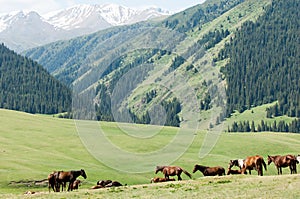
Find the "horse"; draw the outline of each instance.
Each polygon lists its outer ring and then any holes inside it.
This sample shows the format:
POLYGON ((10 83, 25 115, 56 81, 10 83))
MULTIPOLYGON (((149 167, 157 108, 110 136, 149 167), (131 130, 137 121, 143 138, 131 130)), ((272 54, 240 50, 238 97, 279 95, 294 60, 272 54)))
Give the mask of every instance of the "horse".
POLYGON ((105 187, 107 184, 112 183, 112 180, 99 180, 97 183, 97 185, 102 185, 100 186, 105 187))
POLYGON ((201 165, 196 164, 194 167, 193 172, 194 173, 198 170, 203 173, 204 176, 214 176, 218 175, 220 176, 225 175, 225 169, 223 167, 219 166, 213 167, 209 167, 201 165))
POLYGON ((246 174, 245 173, 248 168, 250 175, 250 170, 254 169, 258 171, 258 175, 263 176, 263 166, 267 172, 267 167, 265 162, 262 156, 257 155, 255 156, 251 156, 247 157, 244 161, 244 165, 242 169, 242 174, 246 174))
POLYGON ((230 168, 230 169, 234 166, 236 166, 240 168, 241 170, 243 167, 244 163, 244 159, 236 159, 234 160, 230 160, 228 168, 230 168))
POLYGON ((271 156, 268 155, 268 165, 269 165, 273 162, 277 169, 278 173, 278 175, 282 174, 282 167, 287 167, 289 166, 291 174, 293 173, 297 173, 297 165, 296 167, 297 162, 297 158, 295 156, 291 155, 279 156, 281 155, 271 156))
POLYGON ((78 190, 79 187, 81 183, 81 181, 77 179, 77 180, 74 181, 71 187, 71 191, 74 190, 78 190))
POLYGON ((185 170, 180 167, 176 166, 157 166, 156 169, 155 174, 159 173, 157 172, 162 172, 167 180, 168 178, 169 180, 169 176, 173 176, 177 175, 178 176, 178 180, 182 180, 181 176, 180 176, 182 172, 186 174, 189 178, 192 178, 191 174, 185 170))
POLYGON ((105 188, 112 187, 116 187, 123 186, 120 182, 116 181, 114 181, 110 183, 105 186, 105 188))
POLYGON ((165 178, 155 177, 151 179, 150 183, 166 182, 169 181, 175 181, 175 179, 173 178, 168 178, 170 179, 165 178))
POLYGON ((71 187, 73 183, 76 179, 77 177, 82 176, 85 180, 87 177, 85 171, 82 169, 77 171, 74 170, 66 172, 62 171, 58 172, 58 174, 56 178, 57 183, 60 184, 64 184, 68 182, 69 182, 68 191, 72 190, 71 189, 71 187))
MULTIPOLYGON (((53 172, 49 174, 47 180, 48 178, 48 188, 50 193, 50 191, 51 187, 53 191, 56 192, 60 192, 60 184, 61 183, 57 182, 57 178, 59 173, 60 172, 62 171, 53 171, 53 172)), ((63 187, 63 186, 65 187, 66 186, 65 183, 61 186, 63 187)))
POLYGON ((300 161, 300 155, 298 154, 299 155, 295 156, 297 161, 296 162, 298 165, 300 161))
POLYGON ((56 181, 54 173, 57 171, 53 171, 53 172, 49 174, 47 178, 48 180, 48 186, 49 192, 50 192, 51 187, 53 191, 56 192, 57 192, 56 185, 56 181))
MULTIPOLYGON (((242 171, 240 170, 233 170, 230 168, 228 168, 227 175, 234 174, 232 175, 237 174, 242 174, 242 171)), ((246 170, 245 173, 246 174, 247 174, 246 170)))

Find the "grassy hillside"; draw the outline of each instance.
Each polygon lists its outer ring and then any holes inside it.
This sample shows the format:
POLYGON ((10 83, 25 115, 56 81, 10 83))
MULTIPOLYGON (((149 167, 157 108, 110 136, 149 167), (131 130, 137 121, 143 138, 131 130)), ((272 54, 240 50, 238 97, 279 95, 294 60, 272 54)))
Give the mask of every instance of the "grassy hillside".
MULTIPOLYGON (((81 197, 98 197, 117 196, 123 198, 136 196, 140 197, 144 195, 149 198, 157 193, 169 197, 173 194, 188 194, 183 196, 189 197, 196 193, 208 194, 214 189, 217 198, 226 191, 231 196, 241 192, 236 190, 236 186, 245 191, 248 187, 251 191, 257 189, 257 180, 261 185, 260 189, 266 194, 271 193, 267 189, 279 190, 277 182, 284 181, 280 186, 296 187, 298 182, 296 176, 290 176, 288 168, 283 170, 283 178, 273 177, 277 173, 273 164, 269 166, 263 178, 257 177, 255 173, 251 176, 216 178, 204 178, 199 171, 192 176, 197 181, 189 181, 183 184, 163 184, 157 187, 149 186, 150 178, 155 177, 154 169, 158 162, 152 161, 153 172, 131 173, 119 171, 105 165, 93 157, 87 150, 82 143, 73 120, 58 119, 51 116, 29 114, 5 110, 0 110, 1 129, 0 134, 0 151, 1 155, 0 174, 0 192, 4 198, 23 197, 23 193, 28 190, 40 192, 47 192, 47 188, 43 186, 36 186, 28 187, 25 181, 40 180, 45 179, 52 170, 60 170, 85 169, 88 178, 84 180, 79 192, 37 195, 39 197, 81 197), (94 185, 99 179, 110 179, 117 180, 124 184, 132 185, 147 184, 143 186, 97 191, 88 191, 87 189, 94 185), (217 187, 225 189, 217 191, 217 187)), ((263 156, 288 153, 299 154, 300 140, 298 134, 267 133, 250 133, 244 134, 236 133, 232 134, 222 133, 212 151, 201 160, 198 155, 206 132, 200 129, 195 135, 195 139, 182 156, 171 164, 178 165, 191 172, 195 163, 212 166, 219 165, 226 168, 230 159, 241 158, 251 155, 259 154, 263 156)), ((101 122, 95 125, 90 122, 86 122, 91 128, 100 127, 106 132, 106 137, 123 150, 139 153, 153 151, 163 147, 174 138, 179 129, 175 128, 165 127, 155 136, 148 138, 135 138, 124 133, 117 123, 111 123, 101 122)), ((128 125, 126 130, 131 130, 131 134, 139 135, 140 130, 147 126, 140 126, 128 125)), ((118 163, 127 167, 132 163, 120 159, 118 163)), ((292 193, 289 197, 300 193, 291 188, 292 193)), ((157 131, 156 127, 148 126, 149 130, 157 131)), ((188 180, 187 176, 183 175, 183 180, 188 180)), ((176 144, 175 149, 182 147, 176 144)), ((100 139, 97 144, 103 144, 100 139)), ((162 176, 162 174, 155 175, 162 176)))
MULTIPOLYGON (((67 41, 62 41, 27 51, 26 55, 36 60, 43 65, 53 74, 61 80, 73 86, 75 92, 92 91, 91 101, 95 101, 101 111, 110 110, 105 113, 97 113, 100 118, 108 118, 107 121, 112 121, 110 104, 112 100, 119 99, 115 102, 118 106, 115 110, 123 110, 128 108, 138 118, 146 118, 145 113, 161 103, 175 97, 179 99, 183 109, 179 115, 182 122, 189 121, 194 118, 187 113, 197 114, 201 103, 206 97, 212 99, 205 104, 211 103, 210 107, 216 108, 202 115, 209 115, 212 111, 216 116, 221 114, 225 99, 225 88, 219 70, 227 61, 219 62, 215 65, 213 60, 224 45, 245 20, 254 20, 264 13, 263 7, 270 3, 270 0, 257 1, 253 0, 244 1, 240 0, 231 1, 225 0, 210 0, 201 5, 193 7, 164 20, 162 22, 142 23, 105 30, 93 34, 67 41), (144 102, 147 94, 155 89, 157 96, 152 100, 144 102), (222 37, 221 41, 216 39, 215 33, 224 31, 227 35, 222 37), (100 83, 103 89, 97 89, 100 83), (149 51, 155 51, 149 56, 149 51), (204 41, 208 37, 208 41, 204 41)), ((202 121, 207 120, 210 116, 198 116, 197 120, 202 121)))

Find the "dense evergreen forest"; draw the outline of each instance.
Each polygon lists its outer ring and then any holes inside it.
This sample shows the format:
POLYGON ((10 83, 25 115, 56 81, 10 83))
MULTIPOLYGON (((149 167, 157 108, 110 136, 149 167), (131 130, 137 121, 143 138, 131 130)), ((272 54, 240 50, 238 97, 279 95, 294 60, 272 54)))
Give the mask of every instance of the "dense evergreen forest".
POLYGON ((253 121, 251 121, 251 125, 249 121, 238 122, 234 122, 231 126, 232 127, 228 127, 228 132, 262 132, 266 131, 275 132, 285 132, 300 133, 300 119, 298 118, 299 119, 294 119, 292 122, 288 123, 282 120, 278 122, 275 121, 271 123, 268 123, 263 120, 258 124, 254 124, 256 123, 253 121))
POLYGON ((40 65, 28 58, 21 56, 10 50, 2 44, 0 46, 0 108, 10 109, 32 113, 52 114, 69 111, 71 110, 72 98, 72 94, 70 89, 62 84, 54 78, 40 65))
POLYGON ((219 59, 229 58, 230 62, 220 70, 225 74, 227 83, 227 104, 228 116, 235 110, 242 112, 247 109, 263 104, 278 101, 278 104, 268 110, 269 117, 284 115, 300 118, 300 36, 299 38, 300 30, 300 1, 296 0, 274 0, 271 5, 265 8, 265 14, 258 19, 255 23, 249 21, 243 24, 240 30, 236 32, 230 43, 226 45, 225 49, 220 52, 219 59))

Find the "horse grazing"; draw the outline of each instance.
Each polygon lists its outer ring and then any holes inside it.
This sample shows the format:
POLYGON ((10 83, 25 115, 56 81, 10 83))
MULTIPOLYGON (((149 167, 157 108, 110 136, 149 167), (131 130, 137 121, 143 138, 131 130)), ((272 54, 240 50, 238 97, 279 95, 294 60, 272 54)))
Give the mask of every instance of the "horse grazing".
MULTIPOLYGON (((238 174, 242 174, 242 171, 240 170, 233 170, 230 168, 228 168, 227 175, 233 174, 231 175, 238 174)), ((247 174, 246 170, 245 173, 246 174, 247 174)))
POLYGON ((230 168, 230 169, 234 166, 236 166, 240 168, 241 170, 243 168, 244 164, 244 159, 236 159, 234 160, 230 160, 228 168, 230 168))
POLYGON ((198 170, 203 173, 204 176, 214 176, 218 175, 220 176, 225 175, 225 169, 223 167, 219 166, 213 167, 209 167, 201 165, 196 164, 194 167, 193 172, 194 173, 198 170))
POLYGON ((251 156, 247 157, 244 161, 244 165, 242 169, 242 174, 245 174, 248 168, 250 175, 251 173, 251 171, 249 171, 254 169, 258 171, 258 175, 263 176, 263 166, 267 172, 267 167, 265 162, 262 156, 257 155, 255 156, 251 156))
POLYGON ((173 178, 168 178, 170 179, 165 178, 155 177, 151 179, 150 183, 166 182, 169 181, 175 181, 175 179, 173 178))
POLYGON ((178 180, 182 180, 181 176, 180 176, 182 172, 186 174, 189 178, 192 178, 191 174, 185 170, 180 167, 176 166, 157 166, 156 169, 155 174, 159 173, 157 172, 162 172, 167 180, 168 178, 169 180, 169 176, 173 176, 177 175, 178 176, 178 180))
POLYGON ((82 168, 81 170, 75 171, 74 170, 66 172, 62 171, 58 172, 58 174, 56 178, 56 183, 57 181, 58 185, 62 184, 62 185, 67 183, 68 182, 69 182, 68 191, 72 190, 71 189, 71 187, 73 183, 76 179, 77 177, 82 176, 85 180, 87 177, 85 172, 82 168))
POLYGON ((271 156, 268 155, 268 165, 269 165, 273 162, 277 169, 278 173, 278 175, 282 174, 282 167, 287 167, 289 166, 291 174, 293 173, 297 173, 297 158, 295 156, 291 155, 279 156, 281 155, 271 156))

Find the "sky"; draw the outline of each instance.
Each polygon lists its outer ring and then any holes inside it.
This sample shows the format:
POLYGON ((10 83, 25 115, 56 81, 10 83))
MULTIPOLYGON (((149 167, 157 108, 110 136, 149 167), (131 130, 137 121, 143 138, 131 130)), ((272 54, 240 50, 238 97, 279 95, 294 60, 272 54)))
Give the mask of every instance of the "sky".
POLYGON ((176 12, 181 11, 187 8, 204 2, 206 0, 143 0, 145 1, 139 0, 0 0, 0 13, 5 13, 22 10, 27 11, 35 11, 40 14, 44 14, 53 11, 70 7, 77 4, 100 4, 100 5, 104 4, 113 3, 132 8, 142 8, 150 6, 155 6, 172 12, 176 12))

